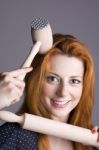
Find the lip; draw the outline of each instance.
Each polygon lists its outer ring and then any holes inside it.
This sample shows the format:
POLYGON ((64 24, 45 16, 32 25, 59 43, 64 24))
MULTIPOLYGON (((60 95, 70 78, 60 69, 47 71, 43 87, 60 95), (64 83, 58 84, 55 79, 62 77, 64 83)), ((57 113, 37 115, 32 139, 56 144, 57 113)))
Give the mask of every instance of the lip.
POLYGON ((65 101, 66 100, 63 101, 51 99, 51 103, 53 107, 58 109, 65 108, 70 101, 71 100, 65 101))

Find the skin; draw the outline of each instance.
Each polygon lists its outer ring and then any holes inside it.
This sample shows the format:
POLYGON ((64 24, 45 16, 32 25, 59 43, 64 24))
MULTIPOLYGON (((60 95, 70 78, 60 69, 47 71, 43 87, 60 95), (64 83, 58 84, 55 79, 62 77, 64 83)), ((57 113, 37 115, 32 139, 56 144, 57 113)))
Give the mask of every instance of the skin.
MULTIPOLYGON (((77 58, 75 57, 69 57, 65 55, 57 54, 59 55, 52 56, 50 60, 50 69, 45 78, 45 79, 43 83, 41 95, 41 101, 44 106, 49 112, 50 115, 53 120, 59 120, 57 121, 67 122, 69 117, 70 112, 77 106, 80 100, 82 94, 83 86, 83 79, 84 69, 83 62, 77 58)), ((48 139, 52 150, 56 149, 59 150, 61 149, 64 150, 67 148, 69 150, 73 150, 74 148, 73 143, 70 141, 62 139, 52 136, 48 136, 48 139)))
MULTIPOLYGON (((43 83, 41 95, 41 101, 44 106, 49 112, 50 115, 53 120, 59 120, 57 121, 67 122, 69 117, 70 112, 77 106, 80 100, 82 93, 83 87, 83 83, 84 67, 83 62, 79 59, 75 57, 69 57, 65 55, 57 54, 59 55, 52 56, 50 60, 50 69, 46 76, 46 77, 43 83)), ((74 150, 74 147, 72 142, 67 140, 61 139, 53 136, 49 136, 48 134, 48 139, 52 150, 56 149, 59 150, 61 149, 64 150, 67 148, 69 150, 74 150)), ((97 126, 93 128, 92 131, 93 134, 97 132, 98 131, 98 127, 97 126)))
MULTIPOLYGON (((83 86, 83 74, 84 70, 82 61, 74 57, 69 57, 61 55, 57 55, 52 57, 50 63, 51 61, 51 68, 46 77, 43 84, 42 92, 41 97, 41 101, 46 108, 50 112, 51 116, 52 119, 59 120, 65 122, 67 122, 70 112, 76 107, 80 100, 82 92, 83 86), (66 102, 65 106, 61 106, 65 102, 66 102), (51 99, 55 99, 54 103, 51 99), (62 104, 61 102, 57 101, 62 101, 62 104)), ((19 101, 20 98, 23 93, 23 92, 25 85, 24 81, 22 81, 18 78, 21 74, 25 74, 31 71, 32 70, 31 66, 30 68, 25 68, 19 69, 9 72, 5 72, 0 74, 0 92, 2 95, 0 94, 0 99, 1 109, 19 101)), ((48 137, 51 144, 52 150, 56 148, 57 145, 57 150, 58 150, 58 148, 64 150, 67 146, 68 150, 72 150, 73 146, 71 142, 64 140, 52 136, 48 137)), ((96 127, 92 129, 92 133, 98 132, 98 127, 96 127)))
POLYGON ((58 54, 58 55, 53 56, 50 61, 50 66, 51 64, 50 71, 48 72, 43 84, 41 96, 41 101, 46 109, 48 110, 50 114, 52 119, 61 121, 66 122, 67 122, 70 112, 76 107, 80 100, 82 94, 83 84, 83 79, 84 69, 83 62, 77 58, 75 57, 69 57, 65 55, 58 54))
POLYGON ((19 79, 18 77, 20 77, 20 75, 24 75, 22 74, 26 75, 26 73, 30 72, 32 69, 32 67, 27 67, 29 68, 24 68, 13 70, 14 71, 0 73, 0 109, 4 109, 2 108, 7 107, 19 101, 21 96, 23 95, 24 88, 25 86, 25 82, 19 79))

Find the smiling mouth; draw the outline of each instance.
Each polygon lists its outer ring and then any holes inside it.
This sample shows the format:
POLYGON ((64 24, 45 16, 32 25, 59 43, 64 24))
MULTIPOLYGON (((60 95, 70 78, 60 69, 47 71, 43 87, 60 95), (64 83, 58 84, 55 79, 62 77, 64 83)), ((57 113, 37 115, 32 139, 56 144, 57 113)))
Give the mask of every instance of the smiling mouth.
POLYGON ((66 107, 66 106, 70 101, 71 100, 67 101, 60 101, 51 99, 51 103, 53 107, 58 108, 62 108, 66 107))

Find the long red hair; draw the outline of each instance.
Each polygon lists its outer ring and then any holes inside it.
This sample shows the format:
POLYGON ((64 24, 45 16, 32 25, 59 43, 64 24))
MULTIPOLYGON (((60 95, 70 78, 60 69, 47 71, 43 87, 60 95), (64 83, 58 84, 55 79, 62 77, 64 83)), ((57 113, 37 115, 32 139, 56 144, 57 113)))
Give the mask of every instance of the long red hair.
MULTIPOLYGON (((53 46, 46 54, 42 55, 38 54, 33 61, 32 66, 33 64, 33 71, 27 75, 26 80, 26 96, 24 105, 23 110, 26 112, 37 115, 45 117, 50 118, 50 114, 47 111, 43 106, 40 101, 40 94, 42 86, 43 81, 48 70, 50 65, 50 60, 51 56, 56 55, 59 53, 61 53, 68 56, 69 57, 76 57, 83 61, 84 67, 83 87, 83 90, 81 98, 79 103, 74 110, 70 113, 70 117, 69 118, 68 123, 82 127, 90 129, 92 128, 92 112, 94 100, 94 71, 93 62, 90 54, 87 47, 81 42, 73 36, 69 35, 56 34, 53 36, 54 42, 53 46)), ((46 135, 41 134, 39 140, 39 150, 50 150, 50 147, 46 135)), ((92 147, 90 146, 85 146, 79 143, 74 142, 74 149, 77 150, 92 150, 92 147)))

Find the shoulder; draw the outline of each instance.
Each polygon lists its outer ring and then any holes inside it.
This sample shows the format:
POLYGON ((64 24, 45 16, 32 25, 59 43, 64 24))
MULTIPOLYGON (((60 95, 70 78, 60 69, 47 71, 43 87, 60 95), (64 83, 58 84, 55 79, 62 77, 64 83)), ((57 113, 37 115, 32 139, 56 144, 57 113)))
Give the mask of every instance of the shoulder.
POLYGON ((19 125, 16 123, 6 123, 1 126, 0 127, 0 148, 9 150, 13 147, 15 150, 15 148, 19 149, 17 148, 28 149, 26 150, 30 149, 32 150, 32 147, 37 147, 38 139, 39 134, 35 132, 29 131, 21 128, 20 125, 19 125))

